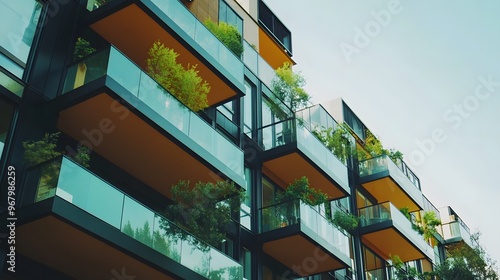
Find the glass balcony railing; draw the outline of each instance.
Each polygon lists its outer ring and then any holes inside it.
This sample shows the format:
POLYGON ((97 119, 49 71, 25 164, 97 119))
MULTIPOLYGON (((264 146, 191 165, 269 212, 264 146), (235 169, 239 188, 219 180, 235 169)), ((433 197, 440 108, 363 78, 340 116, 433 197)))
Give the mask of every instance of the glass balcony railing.
POLYGON ((165 218, 135 200, 91 172, 66 157, 59 157, 37 166, 29 171, 28 175, 31 179, 35 178, 38 183, 37 187, 36 202, 55 196, 59 197, 94 216, 133 238, 180 264, 209 279, 242 279, 242 266, 227 256, 186 232, 190 238, 182 239, 164 229, 175 227, 177 231, 184 231, 165 218), (198 242, 204 246, 194 246, 198 242))
POLYGON ((407 219, 403 213, 399 210, 390 202, 386 202, 379 204, 359 209, 358 214, 360 221, 360 227, 364 227, 377 224, 388 221, 392 221, 392 225, 397 228, 400 232, 427 256, 431 258, 435 255, 432 247, 426 243, 422 235, 421 235, 413 229, 411 221, 407 219))
POLYGON ((442 225, 442 229, 443 237, 445 240, 456 239, 463 239, 467 244, 471 244, 471 236, 469 228, 459 220, 460 221, 456 221, 442 225))
POLYGON ((419 190, 421 190, 420 182, 418 178, 407 166, 403 161, 398 161, 398 163, 394 163, 387 155, 382 155, 373 158, 362 161, 359 164, 359 169, 360 177, 364 177, 381 172, 387 171, 391 171, 396 170, 392 167, 396 167, 399 169, 399 173, 401 173, 419 190))
POLYGON ((328 174, 338 182, 341 186, 348 186, 348 178, 346 166, 315 136, 304 126, 300 124, 296 119, 291 119, 275 123, 260 129, 262 133, 263 141, 261 146, 265 150, 269 150, 273 148, 292 143, 297 143, 297 147, 313 162, 317 164, 328 174))
MULTIPOLYGON (((205 27, 206 26, 195 17, 187 7, 178 0, 141 0, 147 4, 151 3, 158 8, 162 15, 167 17, 171 20, 212 57, 214 61, 219 62, 227 72, 231 76, 242 85, 244 84, 244 66, 241 60, 236 56, 209 30, 205 27)), ((100 7, 97 5, 87 6, 90 11, 100 7)), ((107 2, 116 1, 114 0, 108 0, 107 2)))
POLYGON ((313 232, 317 234, 317 236, 333 246, 348 257, 350 253, 349 248, 349 239, 348 235, 337 228, 324 216, 314 207, 308 205, 298 200, 268 206, 261 209, 262 220, 261 231, 265 232, 297 224, 306 227, 313 232))
POLYGON ((245 64, 259 79, 263 83, 270 89, 272 89, 271 85, 272 81, 276 76, 275 70, 263 59, 260 55, 248 42, 244 40, 244 47, 243 60, 245 64))
POLYGON ((237 173, 240 177, 244 177, 243 172, 243 166, 244 156, 242 150, 219 133, 204 120, 178 100, 124 55, 112 46, 110 46, 68 67, 64 93, 104 76, 108 76, 118 83, 163 118, 211 154, 230 169, 237 173), (81 71, 84 62, 86 71, 81 71))

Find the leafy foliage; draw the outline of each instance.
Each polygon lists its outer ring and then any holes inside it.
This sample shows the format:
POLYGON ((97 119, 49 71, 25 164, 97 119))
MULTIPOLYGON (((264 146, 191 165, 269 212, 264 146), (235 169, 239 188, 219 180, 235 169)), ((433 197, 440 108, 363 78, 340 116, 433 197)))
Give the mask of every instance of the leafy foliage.
POLYGON ((479 240, 481 233, 477 232, 471 235, 471 240, 474 245, 470 247, 466 244, 462 242, 457 243, 447 246, 448 257, 443 263, 438 265, 432 272, 418 273, 414 268, 405 269, 405 265, 398 256, 391 256, 397 279, 431 279, 454 280, 468 280, 472 279, 499 280, 496 264, 486 253, 485 249, 480 245, 479 240))
POLYGON ((345 230, 350 232, 357 228, 359 223, 359 221, 358 217, 349 213, 339 210, 334 213, 333 220, 332 219, 333 224, 345 230))
MULTIPOLYGON (((60 135, 60 131, 55 133, 46 133, 42 139, 38 141, 30 140, 23 142, 24 154, 24 160, 28 166, 33 166, 49 160, 58 156, 62 155, 63 153, 56 150, 57 146, 58 139, 60 135)), ((81 165, 88 168, 89 167, 90 155, 91 150, 87 147, 82 145, 78 145, 77 151, 74 155, 70 155, 73 159, 75 161, 81 165)))
POLYGON ((421 221, 417 219, 417 227, 419 227, 419 232, 421 232, 425 240, 433 240, 435 239, 434 235, 438 234, 436 228, 437 226, 441 225, 441 221, 438 217, 437 219, 435 212, 431 211, 426 211, 423 216, 421 221))
POLYGON ((77 153, 73 156, 73 160, 74 160, 84 167, 88 168, 91 166, 89 165, 90 159, 90 154, 91 150, 87 147, 83 145, 79 145, 77 149, 77 153))
POLYGON ((374 157, 382 155, 387 155, 394 163, 398 164, 398 162, 403 160, 403 154, 397 150, 392 148, 388 150, 384 148, 380 140, 376 136, 372 134, 370 130, 366 129, 365 132, 366 136, 365 141, 365 145, 362 147, 358 146, 356 150, 357 156, 359 161, 365 160, 374 157))
POLYGON ((345 123, 343 123, 337 127, 334 131, 333 128, 324 128, 321 130, 316 130, 312 132, 328 149, 332 151, 335 156, 345 164, 347 163, 347 159, 353 154, 353 152, 349 136, 350 135, 345 123))
POLYGON ((300 200, 305 203, 311 206, 315 206, 327 202, 328 196, 319 190, 310 187, 307 177, 304 176, 299 179, 294 180, 294 182, 290 184, 285 191, 277 194, 276 197, 276 202, 278 203, 295 200, 300 200))
POLYGON ((198 240, 190 237, 193 235, 198 238, 213 246, 218 246, 220 242, 224 239, 231 219, 231 212, 239 212, 239 207, 244 197, 244 193, 236 188, 232 182, 222 181, 218 181, 215 183, 205 183, 199 182, 191 189, 189 181, 181 181, 171 188, 172 197, 177 203, 167 206, 164 216, 172 222, 163 219, 160 226, 171 236, 175 239, 186 240, 201 250, 209 250, 208 246, 198 240))
POLYGON ((275 96, 279 100, 273 100, 274 104, 269 104, 272 111, 279 119, 283 120, 291 116, 279 106, 281 102, 286 105, 292 114, 302 108, 306 107, 311 97, 305 90, 304 87, 306 83, 305 78, 299 73, 297 73, 292 70, 292 66, 289 62, 285 62, 282 66, 276 69, 276 77, 271 82, 271 88, 275 96))
POLYGON ((238 57, 242 57, 241 56, 244 50, 243 48, 242 37, 238 30, 236 26, 227 23, 222 21, 218 24, 214 22, 209 18, 203 24, 230 50, 238 57))
POLYGON ((159 41, 155 41, 150 49, 148 53, 147 66, 147 70, 150 76, 179 100, 193 111, 199 111, 208 107, 208 95, 210 91, 210 85, 199 76, 199 71, 196 70, 197 65, 189 65, 186 69, 176 61, 179 54, 167 47, 159 41))
POLYGON ((397 280, 421 279, 429 279, 426 277, 427 273, 421 274, 413 267, 409 267, 405 265, 398 255, 392 255, 390 256, 394 270, 395 276, 397 280))
POLYGON ((448 251, 449 257, 447 261, 437 267, 435 273, 439 278, 447 280, 448 279, 456 279, 460 280, 471 279, 498 280, 498 273, 495 261, 488 256, 485 249, 480 245, 479 240, 481 233, 477 232, 471 235, 471 239, 473 246, 471 247, 463 243, 457 243, 448 247, 448 251))
POLYGON ((28 166, 33 166, 51 159, 61 155, 61 152, 56 151, 57 143, 60 132, 54 133, 46 133, 41 140, 37 141, 30 140, 23 142, 24 154, 24 160, 28 166))
POLYGON ((90 43, 85 39, 81 37, 78 37, 75 45, 74 54, 73 53, 74 60, 79 60, 96 51, 96 49, 92 47, 90 43))

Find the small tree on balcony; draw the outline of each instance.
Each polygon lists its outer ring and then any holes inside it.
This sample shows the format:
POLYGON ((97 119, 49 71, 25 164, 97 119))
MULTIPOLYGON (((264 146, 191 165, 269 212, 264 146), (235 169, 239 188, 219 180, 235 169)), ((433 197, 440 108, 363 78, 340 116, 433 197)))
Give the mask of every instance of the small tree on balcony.
POLYGON ((171 187, 172 198, 176 204, 169 205, 163 215, 170 221, 162 220, 160 226, 168 233, 166 234, 175 239, 186 240, 192 245, 204 251, 210 249, 205 244, 194 238, 191 235, 196 237, 213 246, 218 246, 225 237, 227 231, 231 220, 231 214, 238 211, 244 197, 244 193, 236 188, 232 182, 224 181, 218 181, 215 183, 204 183, 200 182, 196 183, 194 187, 191 187, 189 181, 182 181, 171 187))
POLYGON ((167 47, 159 41, 156 41, 148 52, 147 67, 148 74, 186 106, 196 112, 204 109, 208 107, 208 96, 210 89, 208 82, 204 81, 199 75, 199 71, 196 69, 197 65, 189 65, 186 69, 176 61, 179 54, 167 47))
POLYGON ((241 56, 244 50, 241 35, 238 30, 236 26, 227 23, 222 21, 218 24, 214 22, 209 18, 203 23, 222 43, 238 57, 242 57, 241 56))
POLYGON ((294 180, 286 189, 286 190, 277 194, 274 201, 277 203, 276 210, 276 214, 284 219, 285 224, 295 224, 299 215, 298 210, 299 204, 298 206, 299 201, 311 206, 315 206, 326 203, 328 198, 327 195, 322 192, 311 187, 310 186, 307 177, 304 176, 299 179, 294 180))
POLYGON ((282 66, 276 69, 276 77, 271 82, 271 89, 278 100, 273 100, 275 104, 270 104, 273 112, 278 118, 283 120, 291 116, 286 112, 277 104, 282 103, 290 109, 293 115, 298 110, 306 107, 311 98, 310 96, 303 87, 306 85, 306 80, 301 74, 293 71, 292 66, 289 62, 285 62, 282 66))
POLYGON ((349 136, 350 135, 345 123, 338 125, 337 129, 333 130, 333 128, 324 128, 320 130, 314 130, 313 133, 329 150, 331 150, 336 157, 345 164, 347 163, 347 159, 354 153, 349 136))

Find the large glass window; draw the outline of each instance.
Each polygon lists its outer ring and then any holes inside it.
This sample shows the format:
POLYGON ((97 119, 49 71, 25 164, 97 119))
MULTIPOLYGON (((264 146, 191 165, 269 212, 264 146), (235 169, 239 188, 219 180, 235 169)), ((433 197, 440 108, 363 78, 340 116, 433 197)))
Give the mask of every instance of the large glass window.
POLYGON ((245 81, 245 96, 243 101, 244 103, 244 133, 251 138, 252 138, 253 121, 254 108, 253 103, 253 98, 255 90, 255 85, 252 84, 247 81, 245 81))
POLYGON ((252 267, 251 257, 251 253, 248 249, 244 248, 243 247, 242 254, 242 259, 243 271, 243 275, 244 279, 248 279, 248 280, 252 279, 251 275, 252 267))
POLYGON ((246 182, 245 191, 245 199, 243 203, 241 204, 240 217, 240 224, 248 229, 252 230, 252 217, 251 213, 253 182, 252 170, 250 168, 246 167, 245 168, 245 178, 246 182))
POLYGON ((365 133, 365 127, 359 118, 355 115, 351 109, 344 104, 344 120, 358 136, 360 138, 364 141, 366 136, 365 133))
POLYGON ((22 75, 22 70, 25 66, 34 37, 40 16, 42 6, 39 2, 32 0, 0 0, 0 65, 19 77, 22 75))
POLYGON ((243 21, 236 13, 224 0, 220 0, 219 3, 219 21, 222 21, 232 25, 236 26, 240 34, 243 35, 243 21))
POLYGON ((14 107, 10 105, 4 101, 0 99, 0 158, 2 156, 6 140, 12 120, 12 118, 14 111, 14 107))
POLYGON ((259 1, 259 19, 260 23, 264 25, 274 36, 286 49, 292 55, 291 32, 287 28, 274 14, 262 1, 259 1))

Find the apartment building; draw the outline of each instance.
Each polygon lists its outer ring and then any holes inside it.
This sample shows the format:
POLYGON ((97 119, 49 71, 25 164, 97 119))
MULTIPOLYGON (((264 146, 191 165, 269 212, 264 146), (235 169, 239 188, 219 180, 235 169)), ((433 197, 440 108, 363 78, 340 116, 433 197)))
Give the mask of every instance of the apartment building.
POLYGON ((419 179, 402 160, 393 161, 387 154, 359 161, 353 154, 343 160, 317 138, 316 129, 336 129, 346 124, 350 133, 348 139, 352 149, 363 149, 369 130, 342 99, 307 107, 296 112, 277 102, 271 87, 277 69, 285 63, 294 64, 291 31, 261 0, 22 0, 14 1, 0 0, 0 139, 1 219, 8 225, 0 230, 2 279, 367 279, 394 279, 391 256, 397 255, 406 266, 429 272, 446 257, 446 244, 470 240, 470 231, 451 208, 437 209, 422 193, 419 179), (165 206, 174 203, 170 188, 182 179, 197 182, 229 181, 245 192, 245 199, 220 245, 201 249, 190 241, 205 242, 187 231, 188 239, 173 239, 161 225, 177 226, 162 216, 165 206), (155 41, 160 41, 178 54, 177 61, 183 65, 195 65, 200 76, 210 84, 208 108, 194 113, 148 74, 148 52, 155 41), (302 176, 328 196, 329 206, 311 206, 301 202, 296 204, 293 221, 277 222, 278 208, 273 198, 302 176), (57 146, 64 154, 31 166, 25 160, 25 142, 42 139, 46 133, 58 133, 57 146), (207 18, 236 26, 242 37, 244 51, 240 57, 233 54, 204 24, 207 18), (425 240, 413 227, 422 213, 433 211, 444 223, 434 241, 425 240), (349 231, 332 224, 328 215, 338 211, 358 216, 359 226, 349 231), (91 149, 90 165, 81 165, 71 158, 80 144, 91 149), (75 58, 79 38, 85 38, 93 52, 75 58), (276 113, 272 106, 279 106, 285 115, 276 113), (401 212, 402 207, 407 209, 410 219, 401 212))

